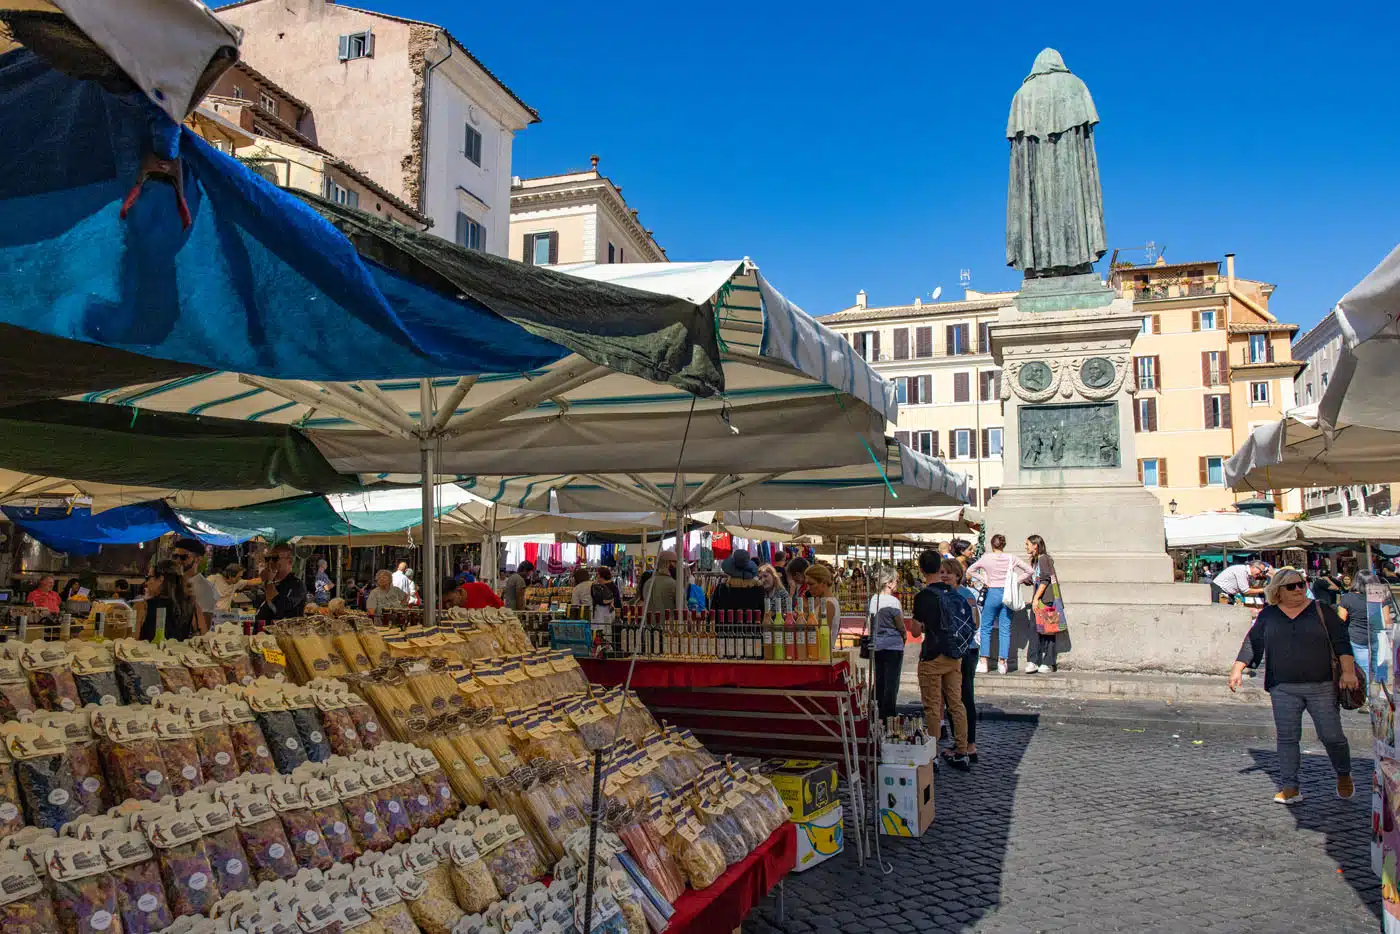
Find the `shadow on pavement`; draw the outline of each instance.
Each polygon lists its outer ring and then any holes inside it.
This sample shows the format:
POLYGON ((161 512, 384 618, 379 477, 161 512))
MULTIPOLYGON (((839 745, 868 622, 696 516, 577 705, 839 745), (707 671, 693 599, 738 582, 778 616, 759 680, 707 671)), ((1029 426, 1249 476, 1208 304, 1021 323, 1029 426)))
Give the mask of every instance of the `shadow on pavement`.
POLYGON ((1018 787, 1020 762, 1037 727, 1038 717, 1028 716, 984 732, 978 742, 980 761, 969 774, 943 768, 935 778, 936 812, 934 823, 921 838, 909 839, 872 835, 872 852, 864 870, 858 868, 848 815, 846 848, 840 856, 801 874, 790 875, 786 881, 785 916, 779 921, 775 899, 769 897, 744 925, 745 934, 822 934, 858 930, 892 934, 910 934, 932 930, 952 932, 968 930, 1001 905, 1003 889, 1014 894, 1014 885, 1004 885, 1003 871, 1018 787), (873 852, 877 838, 881 859, 873 852))
MULTIPOLYGON (((1356 791, 1352 799, 1343 801, 1336 796, 1334 771, 1326 754, 1303 754, 1300 772, 1300 788, 1304 796, 1304 802, 1287 808, 1297 829, 1315 832, 1324 838, 1324 850, 1353 890, 1377 919, 1381 916, 1380 879, 1372 872, 1370 858, 1371 794, 1374 765, 1372 759, 1358 757, 1353 744, 1352 773, 1356 791)), ((1274 749, 1249 749, 1255 763, 1242 772, 1262 772, 1270 776, 1277 787, 1278 761, 1274 749)))

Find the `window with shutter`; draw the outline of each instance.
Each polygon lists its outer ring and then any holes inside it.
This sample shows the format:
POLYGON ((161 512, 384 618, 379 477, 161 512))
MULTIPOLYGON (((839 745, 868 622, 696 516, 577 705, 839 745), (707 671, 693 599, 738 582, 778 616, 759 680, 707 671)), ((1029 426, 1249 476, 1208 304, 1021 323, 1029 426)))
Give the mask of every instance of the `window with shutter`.
POLYGON ((528 265, 535 265, 534 254, 534 246, 536 234, 528 233, 523 236, 522 261, 528 265))
POLYGON ((952 356, 956 354, 955 348, 954 325, 947 325, 945 328, 945 356, 952 356))
POLYGON ((908 404, 909 379, 905 377, 896 377, 894 381, 897 403, 902 404, 908 404))
POLYGON ((477 166, 481 166, 482 152, 482 134, 468 123, 465 127, 465 134, 463 155, 477 166))
POLYGON ((978 434, 974 431, 970 430, 967 432, 969 441, 969 456, 973 459, 978 459, 979 455, 979 441, 978 434))
POLYGON ((1152 358, 1157 390, 1161 391, 1164 387, 1164 375, 1160 355, 1154 355, 1152 358))
POLYGON ((873 341, 872 351, 872 355, 871 359, 875 361, 879 360, 881 356, 881 335, 879 331, 871 332, 873 341))
POLYGON ((1000 373, 996 371, 979 371, 979 400, 983 402, 995 401, 999 398, 1000 390, 1000 373))
POLYGON ((1160 315, 1152 315, 1152 334, 1161 334, 1161 326, 1160 315))
POLYGON ((933 379, 932 375, 924 375, 917 378, 920 386, 920 399, 923 404, 930 404, 934 402, 933 387, 933 379))
POLYGON ((919 359, 933 356, 933 335, 931 326, 925 326, 916 328, 916 355, 919 359))
POLYGON ((905 446, 909 446, 910 442, 910 431, 895 431, 895 437, 897 442, 905 446))
POLYGON ((1192 331, 1196 332, 1201 330, 1201 325, 1200 310, 1192 310, 1192 331))
POLYGON ((1158 458, 1156 459, 1160 487, 1166 487, 1171 486, 1168 479, 1167 458, 1158 458))
POLYGON ((969 488, 968 492, 971 506, 976 507, 978 506, 978 492, 976 488, 969 488))
POLYGON ((1145 485, 1144 470, 1144 459, 1139 458, 1137 461, 1138 475, 1139 483, 1145 485))
POLYGON ((991 452, 989 438, 990 429, 984 429, 981 430, 980 435, 981 449, 987 457, 991 457, 991 452))
POLYGON ((550 265, 554 265, 558 263, 558 252, 559 236, 557 232, 551 232, 547 235, 549 244, 548 251, 548 261, 550 265))
POLYGON ((1221 427, 1228 429, 1232 428, 1232 415, 1231 400, 1229 396, 1221 396, 1222 420, 1221 427))
POLYGON ((1204 487, 1208 485, 1207 472, 1207 458, 1203 456, 1198 458, 1199 464, 1199 486, 1204 487))
POLYGON ((970 375, 966 372, 961 372, 953 374, 954 397, 953 402, 966 402, 970 401, 970 375))
POLYGON ((978 346, 977 351, 984 354, 990 353, 990 322, 980 322, 979 327, 978 346))
POLYGON ((893 358, 896 360, 906 360, 909 356, 909 334, 907 328, 894 329, 893 336, 893 358))

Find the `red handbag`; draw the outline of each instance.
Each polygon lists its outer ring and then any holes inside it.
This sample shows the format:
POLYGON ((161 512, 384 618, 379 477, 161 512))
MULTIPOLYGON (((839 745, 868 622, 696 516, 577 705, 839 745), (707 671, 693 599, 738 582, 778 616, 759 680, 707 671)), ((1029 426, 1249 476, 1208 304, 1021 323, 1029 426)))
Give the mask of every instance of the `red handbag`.
POLYGON ((1061 622, 1060 615, 1055 606, 1042 604, 1035 609, 1035 627, 1038 634, 1043 635, 1052 635, 1061 632, 1061 622))

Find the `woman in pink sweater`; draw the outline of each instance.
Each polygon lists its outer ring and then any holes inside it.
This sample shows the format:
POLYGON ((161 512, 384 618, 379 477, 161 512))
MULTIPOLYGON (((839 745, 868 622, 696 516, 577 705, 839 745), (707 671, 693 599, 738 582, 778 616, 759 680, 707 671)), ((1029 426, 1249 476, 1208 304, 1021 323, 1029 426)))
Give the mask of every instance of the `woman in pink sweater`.
POLYGON ((992 536, 989 543, 991 549, 967 569, 969 577, 980 573, 986 584, 984 600, 981 612, 979 644, 981 650, 976 672, 987 673, 990 654, 990 638, 994 623, 997 631, 998 653, 997 673, 1008 674, 1008 662, 1010 653, 1011 609, 1006 603, 1006 587, 1017 587, 1031 578, 1031 567, 1018 557, 1004 553, 1006 538, 999 533, 992 536))

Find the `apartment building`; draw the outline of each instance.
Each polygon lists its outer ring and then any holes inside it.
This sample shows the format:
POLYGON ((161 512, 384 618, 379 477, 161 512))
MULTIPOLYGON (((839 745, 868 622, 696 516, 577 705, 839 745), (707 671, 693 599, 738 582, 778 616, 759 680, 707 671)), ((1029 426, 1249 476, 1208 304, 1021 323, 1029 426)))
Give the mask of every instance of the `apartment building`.
POLYGON ((433 233, 466 246, 505 256, 509 234, 512 142, 516 133, 540 118, 452 34, 438 25, 320 0, 244 0, 217 9, 217 16, 244 30, 242 54, 281 86, 295 89, 310 105, 312 114, 284 114, 282 119, 310 141, 352 163, 431 221, 433 233))
MULTIPOLYGON (((1223 465, 1253 428, 1276 420, 1294 404, 1294 378, 1304 366, 1291 357, 1290 341, 1298 326, 1281 322, 1267 309, 1274 285, 1235 276, 1235 254, 1225 254, 1224 269, 1219 261, 1168 263, 1163 257, 1150 265, 1114 264, 1109 284, 1134 302, 1134 311, 1142 314, 1142 331, 1133 346, 1136 445, 1140 480, 1162 501, 1165 511, 1188 514, 1228 508, 1254 493, 1235 494, 1224 486, 1223 465)), ((1275 506, 1283 512, 1301 511, 1301 497, 1294 491, 1274 494, 1275 506)))
POLYGON ((999 312, 1015 300, 1015 292, 984 293, 968 289, 962 301, 924 303, 921 298, 908 305, 868 307, 866 292, 860 291, 854 306, 821 318, 824 324, 846 337, 880 375, 894 382, 900 405, 895 437, 924 453, 944 458, 952 468, 969 475, 974 505, 984 504, 1002 484, 1002 440, 1001 373, 989 354, 988 327, 997 320, 999 312))
POLYGON ((637 210, 629 207, 622 195, 622 188, 599 172, 599 156, 593 155, 590 169, 511 181, 509 258, 535 265, 558 265, 576 263, 649 263, 667 261, 665 250, 656 243, 652 231, 642 225, 637 210))

